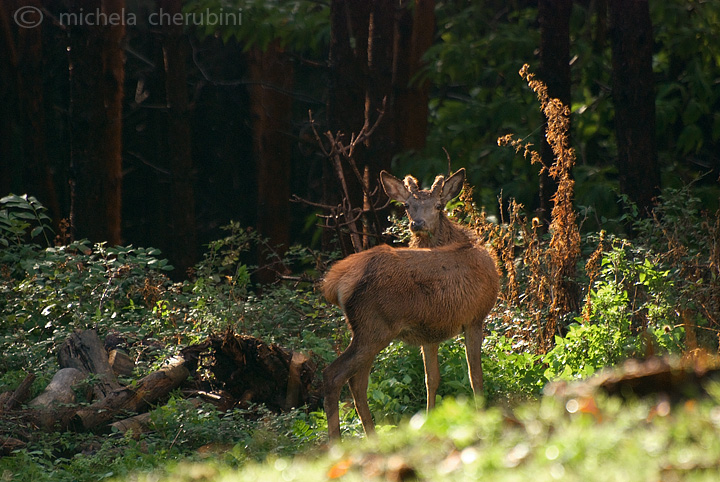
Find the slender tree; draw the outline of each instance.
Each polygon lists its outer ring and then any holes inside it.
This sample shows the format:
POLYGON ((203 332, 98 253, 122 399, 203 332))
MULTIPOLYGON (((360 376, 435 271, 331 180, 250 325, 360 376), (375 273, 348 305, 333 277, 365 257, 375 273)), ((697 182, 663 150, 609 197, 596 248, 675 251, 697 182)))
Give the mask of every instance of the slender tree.
MULTIPOLYGON (((165 72, 165 87, 167 103, 168 125, 167 138, 168 142, 169 170, 171 178, 170 203, 171 209, 172 239, 170 256, 178 273, 182 274, 197 261, 197 234, 195 214, 195 203, 189 104, 188 100, 186 66, 186 40, 182 25, 171 22, 164 27, 163 46, 163 53, 165 72)), ((171 16, 181 13, 182 4, 181 0, 159 0, 160 7, 171 16)))
MULTIPOLYGON (((124 56, 122 43, 125 35, 125 25, 121 22, 109 22, 99 21, 93 25, 70 25, 70 54, 72 138, 71 159, 71 222, 75 235, 95 241, 106 241, 112 245, 121 243, 122 131, 122 109, 124 73, 124 56)), ((109 18, 121 18, 125 7, 125 0, 80 0, 73 3, 73 11, 78 14, 98 10, 109 18)))
POLYGON ((280 266, 268 267, 269 262, 276 261, 274 251, 281 255, 289 246, 290 238, 290 211, 289 207, 290 191, 292 142, 291 131, 292 101, 292 91, 294 71, 290 58, 284 52, 279 41, 275 40, 264 51, 257 48, 251 50, 248 58, 252 83, 250 100, 253 117, 253 147, 257 169, 258 196, 257 200, 258 210, 257 228, 260 235, 268 240, 270 252, 263 250, 259 253, 261 269, 258 274, 258 281, 269 282, 274 280, 277 272, 281 270, 280 266))
POLYGON ((394 75, 393 86, 396 103, 395 128, 400 147, 405 150, 420 150, 425 147, 428 128, 428 104, 430 83, 428 79, 420 80, 415 77, 425 66, 421 58, 434 42, 435 22, 435 0, 415 0, 414 8, 400 10, 395 27, 393 58, 394 65, 393 69, 394 75))
POLYGON ((652 66, 653 33, 649 10, 648 0, 609 0, 610 34, 612 50, 612 89, 615 112, 615 125, 618 153, 616 164, 618 169, 621 192, 629 197, 638 207, 641 215, 647 215, 651 209, 660 187, 660 175, 655 136, 655 93, 652 66))

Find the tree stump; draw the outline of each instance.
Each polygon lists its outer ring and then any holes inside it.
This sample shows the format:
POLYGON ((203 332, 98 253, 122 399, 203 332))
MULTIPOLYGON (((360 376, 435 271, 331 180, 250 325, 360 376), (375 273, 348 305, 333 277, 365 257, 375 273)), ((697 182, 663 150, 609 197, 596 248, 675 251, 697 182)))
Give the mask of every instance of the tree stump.
POLYGON ((132 376, 135 368, 135 362, 124 352, 118 349, 114 349, 109 352, 108 357, 109 363, 116 376, 125 376, 127 377, 132 376))
POLYGON ((262 403, 273 411, 280 412, 300 405, 317 403, 319 399, 313 387, 317 366, 308 356, 288 350, 276 344, 268 344, 252 336, 236 334, 230 329, 223 334, 211 336, 205 343, 188 347, 181 351, 192 371, 196 370, 199 362, 205 357, 215 359, 207 365, 222 388, 243 406, 253 403, 262 403))
POLYGON ((108 361, 108 355, 95 330, 78 330, 66 339, 59 351, 58 357, 61 368, 75 368, 87 374, 94 374, 98 377, 93 387, 95 398, 99 400, 104 398, 120 386, 108 361))

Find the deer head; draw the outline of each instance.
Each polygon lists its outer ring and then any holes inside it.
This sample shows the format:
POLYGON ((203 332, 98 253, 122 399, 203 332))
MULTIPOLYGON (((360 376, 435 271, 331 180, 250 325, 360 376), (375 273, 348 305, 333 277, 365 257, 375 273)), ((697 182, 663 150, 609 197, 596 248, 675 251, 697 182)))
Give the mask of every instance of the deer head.
POLYGON ((448 202, 459 194, 462 189, 465 178, 465 170, 461 169, 446 179, 441 175, 437 176, 432 186, 428 191, 419 188, 417 179, 409 175, 405 177, 403 182, 383 170, 380 175, 381 182, 385 191, 390 198, 404 204, 410 223, 410 229, 414 236, 420 239, 430 238, 437 235, 448 228, 449 221, 444 210, 448 202))

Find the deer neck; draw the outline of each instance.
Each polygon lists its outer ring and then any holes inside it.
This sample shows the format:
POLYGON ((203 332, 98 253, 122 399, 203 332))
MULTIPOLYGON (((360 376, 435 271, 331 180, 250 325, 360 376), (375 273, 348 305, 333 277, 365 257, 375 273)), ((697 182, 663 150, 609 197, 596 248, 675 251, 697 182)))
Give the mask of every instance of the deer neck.
POLYGON ((444 246, 452 244, 463 244, 472 242, 471 236, 468 230, 458 224, 453 222, 444 215, 435 232, 424 235, 413 235, 408 246, 415 248, 431 248, 444 246))

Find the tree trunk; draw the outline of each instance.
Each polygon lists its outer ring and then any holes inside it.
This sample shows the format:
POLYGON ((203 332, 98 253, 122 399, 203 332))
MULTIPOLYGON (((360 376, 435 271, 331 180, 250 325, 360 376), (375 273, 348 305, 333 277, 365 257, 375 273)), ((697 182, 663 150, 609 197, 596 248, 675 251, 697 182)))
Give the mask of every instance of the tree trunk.
MULTIPOLYGON (((67 26, 70 31, 70 52, 72 139, 71 165, 72 175, 71 223, 76 237, 89 239, 95 242, 107 241, 111 245, 121 244, 122 123, 122 110, 124 71, 124 58, 122 46, 125 30, 124 23, 117 24, 67 26)), ((98 10, 108 16, 115 15, 122 18, 125 0, 101 0, 99 7, 97 1, 83 0, 75 2, 73 11, 79 13, 98 10)))
POLYGON ((4 133, 0 138, 0 196, 3 196, 15 190, 13 180, 18 178, 19 163, 14 162, 15 136, 10 134, 16 130, 17 119, 19 110, 17 105, 18 93, 18 70, 17 48, 14 36, 14 24, 13 20, 14 2, 3 2, 0 6, 0 58, 2 62, 0 66, 0 98, 4 99, 0 103, 0 132, 4 133))
POLYGON ((617 164, 621 192, 637 205, 640 214, 644 216, 649 214, 660 187, 660 173, 657 156, 655 136, 655 95, 652 66, 653 33, 649 12, 648 0, 609 0, 610 32, 612 51, 612 85, 615 110, 615 125, 618 153, 617 164))
POLYGON ((292 100, 291 93, 293 84, 294 70, 289 58, 284 52, 279 41, 273 41, 264 52, 256 48, 249 53, 249 66, 253 84, 250 97, 253 116, 253 145, 257 168, 258 202, 258 215, 257 228, 260 235, 268 240, 270 251, 261 249, 259 253, 260 269, 257 276, 260 283, 267 283, 275 280, 278 272, 284 271, 273 251, 279 255, 283 254, 290 244, 290 188, 292 143, 291 130, 292 100))
POLYGON ((0 49, 3 53, 2 75, 0 79, 2 103, 0 110, 0 131, 5 133, 0 141, 0 194, 14 192, 18 194, 27 193, 35 196, 48 208, 55 223, 59 222, 61 215, 59 204, 49 166, 45 138, 45 119, 43 101, 43 62, 42 49, 43 31, 40 14, 31 10, 23 17, 23 21, 37 26, 30 28, 19 27, 14 18, 15 10, 21 6, 40 9, 42 5, 39 0, 27 0, 23 2, 9 1, 0 6, 0 49))
MULTIPOLYGON (((571 98, 570 59, 570 40, 569 29, 572 0, 538 0, 538 18, 540 26, 540 69, 538 77, 545 83, 548 89, 548 95, 552 98, 558 98, 565 106, 570 106, 571 98)), ((540 174, 539 193, 539 216, 542 221, 542 226, 547 230, 552 209, 552 197, 557 190, 558 183, 550 176, 548 170, 554 161, 554 153, 547 140, 547 118, 544 118, 543 132, 540 151, 543 167, 540 174)))
POLYGON ((396 24, 394 58, 396 64, 394 86, 396 105, 395 127, 401 150, 419 150, 425 148, 428 126, 428 106, 430 82, 428 80, 420 81, 414 79, 424 66, 421 58, 434 41, 435 23, 435 0, 416 0, 413 11, 404 10, 400 12, 399 20, 396 24))
MULTIPOLYGON (((48 208, 56 227, 62 217, 48 161, 45 137, 46 128, 43 101, 43 94, 42 23, 33 28, 18 28, 18 57, 19 85, 23 138, 23 162, 25 169, 23 180, 27 192, 34 195, 48 208)), ((25 7, 34 7, 40 10, 42 3, 38 0, 24 1, 25 7)))
MULTIPOLYGON (((195 203, 190 121, 185 62, 186 54, 186 43, 182 25, 171 23, 164 27, 163 52, 165 71, 165 80, 168 115, 168 152, 171 177, 171 197, 170 202, 172 242, 169 256, 175 267, 175 272, 181 276, 197 262, 197 234, 195 214, 195 203)), ((180 0, 159 0, 160 9, 171 15, 181 14, 182 5, 180 0)))

